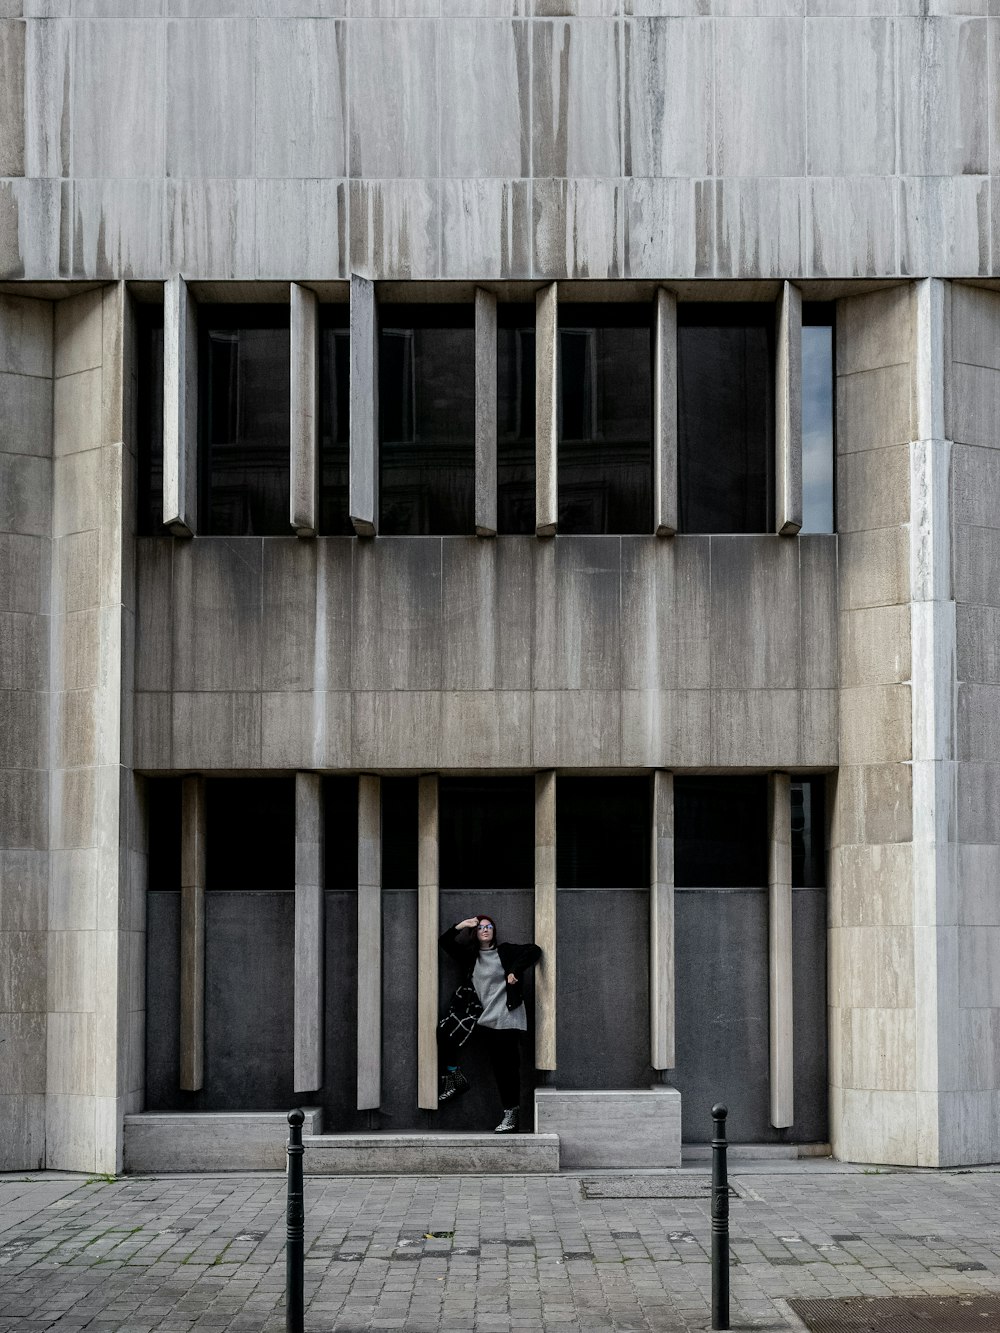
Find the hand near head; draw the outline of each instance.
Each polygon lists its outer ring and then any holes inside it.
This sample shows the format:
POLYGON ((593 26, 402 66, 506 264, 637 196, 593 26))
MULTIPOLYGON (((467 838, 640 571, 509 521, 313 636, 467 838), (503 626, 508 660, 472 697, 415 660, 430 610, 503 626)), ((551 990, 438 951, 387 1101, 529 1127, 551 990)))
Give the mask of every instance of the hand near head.
POLYGON ((476 928, 478 924, 478 917, 471 917, 459 922, 454 929, 472 928, 476 928))

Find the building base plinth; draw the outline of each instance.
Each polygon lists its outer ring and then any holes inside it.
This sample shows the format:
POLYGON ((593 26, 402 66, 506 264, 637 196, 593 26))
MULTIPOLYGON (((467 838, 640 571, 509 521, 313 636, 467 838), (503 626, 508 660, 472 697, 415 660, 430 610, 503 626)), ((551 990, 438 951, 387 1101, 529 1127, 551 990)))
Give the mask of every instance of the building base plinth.
POLYGON ((535 1091, 535 1133, 558 1135, 562 1168, 668 1168, 681 1166, 681 1096, 677 1089, 664 1086, 647 1090, 570 1091, 553 1088, 540 1088, 535 1091))
POLYGON ((558 1172, 560 1165, 560 1140, 554 1133, 497 1135, 493 1133, 435 1133, 421 1134, 336 1134, 304 1136, 305 1155, 304 1166, 306 1175, 430 1174, 529 1174, 558 1172))
MULTIPOLYGON (((287 1113, 282 1111, 258 1112, 149 1112, 126 1116, 124 1130, 124 1172, 145 1174, 286 1169, 287 1113)), ((317 1108, 305 1108, 304 1133, 316 1134, 322 1129, 322 1111, 317 1108)))

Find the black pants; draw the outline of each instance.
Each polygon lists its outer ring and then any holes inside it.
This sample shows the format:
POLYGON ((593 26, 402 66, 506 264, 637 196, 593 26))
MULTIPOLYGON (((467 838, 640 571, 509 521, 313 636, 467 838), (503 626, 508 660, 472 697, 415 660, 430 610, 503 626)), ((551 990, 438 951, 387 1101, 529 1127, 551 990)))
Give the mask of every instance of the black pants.
POLYGON ((502 1108, 509 1109, 518 1106, 520 1101, 520 1031, 516 1029, 494 1029, 476 1025, 466 1043, 461 1047, 439 1028, 437 1034, 439 1059, 442 1066, 462 1064, 462 1051, 468 1049, 470 1043, 476 1042, 487 1052, 499 1092, 502 1108))

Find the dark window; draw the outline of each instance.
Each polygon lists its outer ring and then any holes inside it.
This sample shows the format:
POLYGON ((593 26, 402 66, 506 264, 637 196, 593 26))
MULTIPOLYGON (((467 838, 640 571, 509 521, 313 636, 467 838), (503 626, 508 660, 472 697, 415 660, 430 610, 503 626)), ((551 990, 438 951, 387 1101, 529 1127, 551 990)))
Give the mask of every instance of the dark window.
POLYGON ((382 306, 379 363, 380 409, 380 532, 389 535, 439 535, 474 532, 475 409, 475 354, 474 309, 471 305, 382 306))
POLYGON ((353 535, 349 514, 349 400, 350 378, 349 337, 349 311, 347 306, 324 306, 321 313, 320 330, 320 392, 319 415, 320 449, 320 501, 319 532, 328 535, 353 535))
POLYGON ((290 423, 289 317, 287 307, 253 306, 205 307, 200 314, 201 392, 201 493, 199 529, 208 535, 289 535, 290 481, 289 451, 290 423))
POLYGON ((206 780, 206 889, 211 890, 293 890, 295 875, 295 804, 294 779, 217 779, 206 780))
POLYGON ((327 890, 356 890, 358 883, 358 779, 353 776, 323 778, 324 842, 324 885, 327 890))
POLYGON ((647 778, 557 778, 557 884, 559 888, 648 888, 650 880, 650 788, 647 778))
POLYGON ((136 428, 138 488, 137 507, 137 530, 140 535, 162 535, 163 473, 163 306, 138 306, 136 314, 137 417, 136 428))
POLYGON ((559 312, 559 438, 558 450, 559 530, 564 533, 635 533, 652 531, 652 326, 650 305, 585 305, 563 305, 559 312))
POLYGON ((803 307, 802 350, 802 430, 803 532, 832 532, 834 528, 834 468, 835 418, 834 407, 835 303, 805 303, 803 307))
POLYGON ((381 782, 381 811, 382 887, 386 890, 416 890, 418 878, 418 779, 406 777, 402 778, 384 778, 381 782))
POLYGON ((774 438, 774 311, 770 305, 758 304, 679 304, 678 313, 678 496, 681 531, 715 533, 766 532, 771 528, 774 438))
POLYGON ((442 890, 532 888, 534 883, 534 778, 440 779, 439 829, 440 885, 442 890))
POLYGON ((768 840, 767 779, 760 777, 699 777, 676 777, 674 781, 675 883, 680 888, 747 888, 768 885, 768 840))
POLYGON ((147 884, 150 891, 178 891, 181 886, 181 780, 177 778, 146 779, 145 787, 147 814, 148 860, 147 884))
POLYGON ((825 819, 825 780, 822 776, 791 781, 792 882, 794 888, 826 888, 825 819))
POLYGON ((497 531, 502 534, 532 535, 535 531, 535 313, 533 305, 500 304, 497 313, 497 374, 498 378, 497 469, 497 531))

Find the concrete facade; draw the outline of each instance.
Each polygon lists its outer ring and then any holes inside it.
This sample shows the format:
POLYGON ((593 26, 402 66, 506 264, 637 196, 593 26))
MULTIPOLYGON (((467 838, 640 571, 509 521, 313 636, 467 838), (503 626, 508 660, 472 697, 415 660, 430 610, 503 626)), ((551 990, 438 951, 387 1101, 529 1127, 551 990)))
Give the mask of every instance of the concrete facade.
MULTIPOLYGON (((560 773, 829 773, 829 1117, 834 1154, 861 1161, 938 1165, 1000 1160, 1000 436, 1000 21, 986 0, 772 0, 749 18, 727 0, 658 4, 533 0, 219 0, 195 6, 176 0, 6 0, 0 7, 0 1029, 0 1168, 120 1169, 125 1117, 144 1110, 146 835, 144 775, 363 773, 359 811, 359 979, 358 1106, 378 1106, 381 1009, 379 776, 396 773, 425 775, 515 771, 536 775, 536 936, 553 955, 537 980, 536 1065, 557 1075, 554 782, 560 773), (537 302, 538 537, 378 537, 377 303, 387 298, 476 302, 481 335, 498 298, 537 302), (777 533, 677 536, 672 345, 681 303, 722 297, 780 305, 777 533), (192 320, 198 301, 290 302, 293 316, 293 507, 288 538, 198 536, 192 320), (648 536, 558 536, 557 308, 578 300, 648 300, 656 308, 655 519, 648 536), (795 329, 801 301, 836 300, 837 532, 802 535, 795 329), (314 339, 317 305, 349 302, 352 331, 350 516, 359 537, 306 539, 316 522, 314 339), (164 536, 136 538, 135 311, 162 300, 166 311, 164 536)), ((672 959, 672 813, 656 802, 653 1065, 669 1069, 673 1046, 672 959)), ((296 980, 314 1019, 298 1050, 302 1068, 320 1061, 321 1000, 304 930, 296 980)), ((316 827, 302 813, 300 898, 319 921, 316 827)), ((436 882, 429 837, 420 889, 422 958, 428 954, 436 882)), ((491 532, 489 438, 482 427, 478 531, 491 532)), ((422 1006, 422 1102, 429 1101, 430 988, 422 1006)), ((190 1083, 197 1077, 197 1012, 191 1009, 190 1083)), ((775 1047, 788 1055, 784 1014, 775 1047)))

